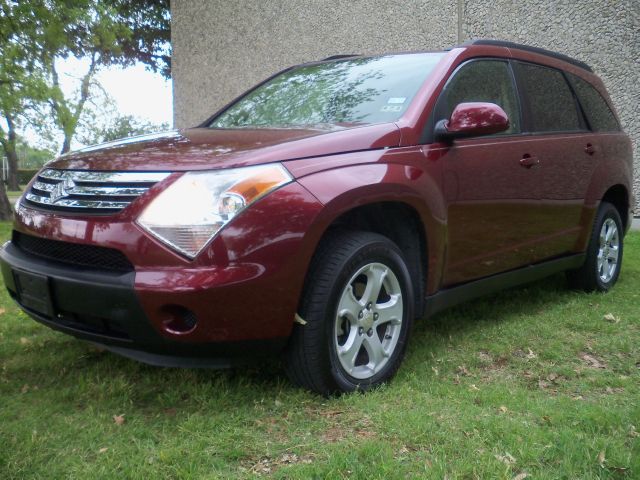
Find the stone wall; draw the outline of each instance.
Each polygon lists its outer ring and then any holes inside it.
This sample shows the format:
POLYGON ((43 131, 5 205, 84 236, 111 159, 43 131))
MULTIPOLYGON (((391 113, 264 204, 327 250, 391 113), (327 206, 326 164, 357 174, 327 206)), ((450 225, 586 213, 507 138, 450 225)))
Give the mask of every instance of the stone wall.
POLYGON ((345 53, 379 53, 391 51, 438 49, 450 47, 472 38, 498 38, 555 50, 573 56, 590 64, 606 84, 626 130, 633 138, 636 167, 635 192, 640 200, 640 4, 640 0, 611 1, 607 0, 580 1, 544 0, 404 0, 171 0, 175 126, 180 127, 195 126, 254 83, 289 65, 345 53))

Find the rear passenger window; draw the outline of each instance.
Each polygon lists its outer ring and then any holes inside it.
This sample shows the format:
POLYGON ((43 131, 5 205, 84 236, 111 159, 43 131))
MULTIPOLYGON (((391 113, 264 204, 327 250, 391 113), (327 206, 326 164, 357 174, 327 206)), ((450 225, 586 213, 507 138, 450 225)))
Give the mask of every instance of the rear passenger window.
POLYGON ((620 127, 613 112, 612 112, 607 103, 598 91, 586 81, 574 75, 568 74, 587 118, 590 126, 593 131, 619 131, 620 127))
POLYGON ((488 102, 496 104, 502 108, 508 116, 511 128, 500 134, 520 133, 520 113, 518 100, 512 76, 507 62, 496 60, 477 60, 464 64, 454 75, 447 84, 438 102, 437 112, 439 119, 448 119, 456 106, 461 103, 470 102, 488 102))
POLYGON ((519 82, 528 102, 530 115, 531 130, 535 132, 576 131, 582 128, 575 100, 569 85, 560 71, 550 68, 529 64, 515 63, 515 67, 518 73, 519 82))

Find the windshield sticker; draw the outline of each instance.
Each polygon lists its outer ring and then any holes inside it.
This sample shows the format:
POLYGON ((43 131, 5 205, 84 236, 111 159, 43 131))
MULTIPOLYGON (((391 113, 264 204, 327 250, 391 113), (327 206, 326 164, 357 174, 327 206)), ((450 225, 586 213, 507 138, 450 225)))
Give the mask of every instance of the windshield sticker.
POLYGON ((401 112, 402 110, 402 106, 400 105, 386 105, 382 107, 380 111, 383 112, 401 112))
POLYGON ((393 97, 389 98, 387 103, 390 104, 401 104, 405 103, 406 99, 406 97, 393 97))

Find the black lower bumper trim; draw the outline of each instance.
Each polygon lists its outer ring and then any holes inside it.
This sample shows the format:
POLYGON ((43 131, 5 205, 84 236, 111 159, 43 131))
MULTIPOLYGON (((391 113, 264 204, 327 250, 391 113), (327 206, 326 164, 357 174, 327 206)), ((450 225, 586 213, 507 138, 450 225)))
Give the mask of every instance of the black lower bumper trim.
POLYGON ((209 355, 197 356, 181 356, 170 354, 162 354, 98 343, 95 344, 124 357, 146 364, 159 367, 184 368, 203 368, 220 369, 229 368, 239 364, 248 363, 257 357, 274 356, 283 350, 287 342, 287 338, 254 341, 232 342, 221 344, 207 344, 206 347, 209 351, 209 355), (212 352, 216 352, 215 356, 212 352))

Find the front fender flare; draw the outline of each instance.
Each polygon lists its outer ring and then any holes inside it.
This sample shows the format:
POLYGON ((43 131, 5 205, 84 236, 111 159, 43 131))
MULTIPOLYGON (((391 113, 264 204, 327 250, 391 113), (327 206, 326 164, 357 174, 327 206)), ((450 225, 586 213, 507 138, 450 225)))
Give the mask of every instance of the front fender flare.
POLYGON ((375 203, 387 202, 404 203, 416 211, 424 229, 424 235, 427 242, 428 259, 427 292, 435 291, 441 279, 446 241, 446 209, 443 196, 437 181, 425 172, 414 166, 384 163, 354 165, 320 172, 301 178, 297 181, 319 200, 324 206, 308 233, 308 240, 317 246, 325 232, 336 219, 354 208, 375 203))

